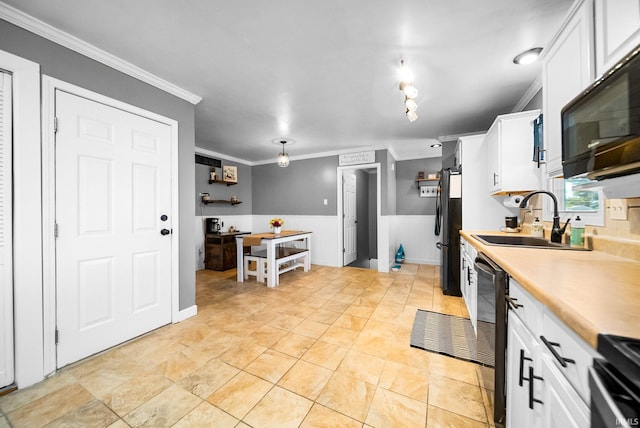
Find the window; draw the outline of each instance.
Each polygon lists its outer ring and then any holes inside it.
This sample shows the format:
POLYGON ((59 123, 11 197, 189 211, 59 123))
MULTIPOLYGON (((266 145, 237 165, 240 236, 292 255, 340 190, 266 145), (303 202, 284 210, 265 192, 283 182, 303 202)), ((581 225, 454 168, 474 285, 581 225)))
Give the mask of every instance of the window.
MULTIPOLYGON (((550 178, 548 187, 551 192, 555 194, 558 200, 558 208, 562 224, 569 218, 575 219, 578 214, 588 225, 597 226, 604 226, 604 196, 600 187, 594 186, 595 182, 585 178, 571 178, 567 179, 559 178, 550 178)), ((544 198, 544 220, 551 221, 553 214, 553 206, 550 198, 544 198)))

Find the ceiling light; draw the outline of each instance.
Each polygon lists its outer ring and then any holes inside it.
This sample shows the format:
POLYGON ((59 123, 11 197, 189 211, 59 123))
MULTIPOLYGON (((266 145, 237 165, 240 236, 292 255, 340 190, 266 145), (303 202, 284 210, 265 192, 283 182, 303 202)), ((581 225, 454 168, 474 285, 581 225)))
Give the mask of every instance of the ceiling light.
POLYGON ((440 143, 433 143, 435 144, 431 144, 430 147, 433 148, 437 148, 442 147, 442 144, 440 143))
POLYGON ((287 140, 279 140, 282 145, 282 153, 278 154, 277 162, 279 167, 286 167, 290 164, 289 156, 285 151, 284 147, 287 142, 287 140))
POLYGON ((401 82, 400 84, 400 88, 408 98, 416 98, 418 94, 418 89, 410 83, 408 82, 401 82))
POLYGON ((408 111, 414 111, 416 110, 418 106, 416 102, 413 98, 410 98, 406 97, 405 101, 405 105, 408 111))
POLYGON ((405 66, 404 61, 405 60, 401 60, 401 67, 399 72, 400 76, 400 81, 403 82, 412 82, 414 77, 413 73, 409 68, 405 66))
POLYGON ((536 61, 542 51, 542 47, 536 47, 523 52, 514 57, 513 61, 515 64, 524 65, 532 63, 536 61))
POLYGON ((411 123, 416 120, 418 116, 415 111, 418 106, 415 99, 418 94, 418 89, 413 84, 413 74, 405 65, 404 60, 401 60, 400 79, 399 89, 405 94, 405 105, 407 117, 411 123))

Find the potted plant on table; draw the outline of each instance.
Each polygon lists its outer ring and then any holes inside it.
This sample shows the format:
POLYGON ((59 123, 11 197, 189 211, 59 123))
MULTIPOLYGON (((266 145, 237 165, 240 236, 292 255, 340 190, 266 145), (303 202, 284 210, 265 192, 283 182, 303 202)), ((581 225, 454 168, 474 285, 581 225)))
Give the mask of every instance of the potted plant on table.
POLYGON ((284 221, 280 218, 272 218, 270 222, 274 234, 279 235, 281 232, 283 224, 284 226, 284 221))

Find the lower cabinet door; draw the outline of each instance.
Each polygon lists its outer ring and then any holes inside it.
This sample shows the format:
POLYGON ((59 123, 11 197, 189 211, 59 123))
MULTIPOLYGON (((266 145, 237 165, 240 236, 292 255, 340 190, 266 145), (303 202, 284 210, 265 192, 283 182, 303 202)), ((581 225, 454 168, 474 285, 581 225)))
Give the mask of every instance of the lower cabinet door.
POLYGON ((576 390, 571 386, 564 376, 555 366, 553 362, 553 356, 544 350, 541 352, 542 368, 542 376, 544 380, 544 387, 542 401, 543 415, 542 426, 550 428, 575 428, 588 427, 590 424, 590 417, 588 405, 583 402, 576 390))
POLYGON ((517 315, 509 309, 508 314, 507 350, 506 379, 507 393, 506 414, 506 428, 527 428, 540 426, 541 404, 532 400, 540 398, 542 385, 539 379, 533 379, 533 389, 531 389, 530 382, 531 373, 539 377, 539 368, 535 367, 538 349, 537 341, 517 315))

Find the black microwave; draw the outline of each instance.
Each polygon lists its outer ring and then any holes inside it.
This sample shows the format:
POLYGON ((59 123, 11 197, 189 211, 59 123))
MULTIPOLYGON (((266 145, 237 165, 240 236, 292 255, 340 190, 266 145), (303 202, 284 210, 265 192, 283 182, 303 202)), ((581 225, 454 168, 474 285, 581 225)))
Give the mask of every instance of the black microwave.
POLYGON ((563 173, 565 178, 576 177, 585 177, 595 180, 599 180, 633 174, 640 172, 640 45, 620 62, 564 107, 561 112, 563 173))

